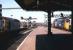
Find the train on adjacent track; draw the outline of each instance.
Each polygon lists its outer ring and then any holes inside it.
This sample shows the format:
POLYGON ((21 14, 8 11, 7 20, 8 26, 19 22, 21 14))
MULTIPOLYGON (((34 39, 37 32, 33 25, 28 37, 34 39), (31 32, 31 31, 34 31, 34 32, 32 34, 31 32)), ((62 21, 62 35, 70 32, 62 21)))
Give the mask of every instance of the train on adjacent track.
MULTIPOLYGON (((2 19, 0 19, 0 32, 5 32, 16 31, 22 29, 21 26, 21 22, 19 20, 7 17, 2 17, 2 19)), ((25 25, 26 25, 26 24, 25 23, 25 25)), ((23 28, 24 28, 24 27, 23 26, 23 28)))
POLYGON ((53 27, 59 28, 70 31, 71 29, 71 18, 65 17, 63 18, 59 18, 55 19, 53 23, 53 27))

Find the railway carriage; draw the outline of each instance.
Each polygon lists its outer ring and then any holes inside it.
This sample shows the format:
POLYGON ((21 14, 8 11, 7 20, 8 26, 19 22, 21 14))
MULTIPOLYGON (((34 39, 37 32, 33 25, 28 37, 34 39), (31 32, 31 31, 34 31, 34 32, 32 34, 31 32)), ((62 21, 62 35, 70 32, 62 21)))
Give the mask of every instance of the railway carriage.
POLYGON ((20 29, 20 21, 16 19, 6 17, 2 17, 2 19, 0 19, 0 32, 6 32, 11 31, 15 31, 20 29))

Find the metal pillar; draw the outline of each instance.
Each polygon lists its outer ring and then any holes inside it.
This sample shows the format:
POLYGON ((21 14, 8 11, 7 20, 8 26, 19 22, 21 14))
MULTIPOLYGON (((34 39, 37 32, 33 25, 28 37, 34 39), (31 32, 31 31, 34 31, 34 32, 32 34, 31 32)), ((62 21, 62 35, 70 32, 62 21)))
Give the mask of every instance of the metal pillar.
POLYGON ((51 11, 47 11, 48 13, 48 35, 52 35, 51 28, 51 11))
MULTIPOLYGON (((0 9, 0 19, 2 19, 2 9, 0 9)), ((0 8, 2 8, 2 5, 0 3, 0 8)))
POLYGON ((73 30, 73 23, 72 25, 73 19, 73 10, 72 8, 72 12, 71 21, 71 31, 73 36, 72 28, 73 30))

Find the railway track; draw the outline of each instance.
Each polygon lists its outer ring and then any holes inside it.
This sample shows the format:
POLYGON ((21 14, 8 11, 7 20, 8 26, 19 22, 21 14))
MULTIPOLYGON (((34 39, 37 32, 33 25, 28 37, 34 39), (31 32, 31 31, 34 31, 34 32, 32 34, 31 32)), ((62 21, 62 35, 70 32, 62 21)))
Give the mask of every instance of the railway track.
POLYGON ((29 33, 31 30, 29 31, 27 30, 28 32, 25 33, 26 30, 23 31, 21 31, 18 33, 18 32, 9 32, 9 33, 6 33, 7 35, 4 35, 0 38, 0 50, 16 50, 17 47, 22 41, 29 33), (9 33, 11 33, 10 35, 9 33), (13 33, 13 34, 12 34, 13 33))

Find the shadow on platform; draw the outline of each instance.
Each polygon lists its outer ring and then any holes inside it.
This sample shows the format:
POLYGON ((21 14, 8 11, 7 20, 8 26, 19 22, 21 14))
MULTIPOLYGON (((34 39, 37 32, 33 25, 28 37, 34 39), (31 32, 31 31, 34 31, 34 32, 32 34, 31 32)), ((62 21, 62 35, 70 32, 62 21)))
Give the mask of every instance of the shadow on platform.
POLYGON ((50 35, 37 35, 36 38, 36 50, 73 50, 73 36, 64 36, 54 35, 48 36, 50 35))

